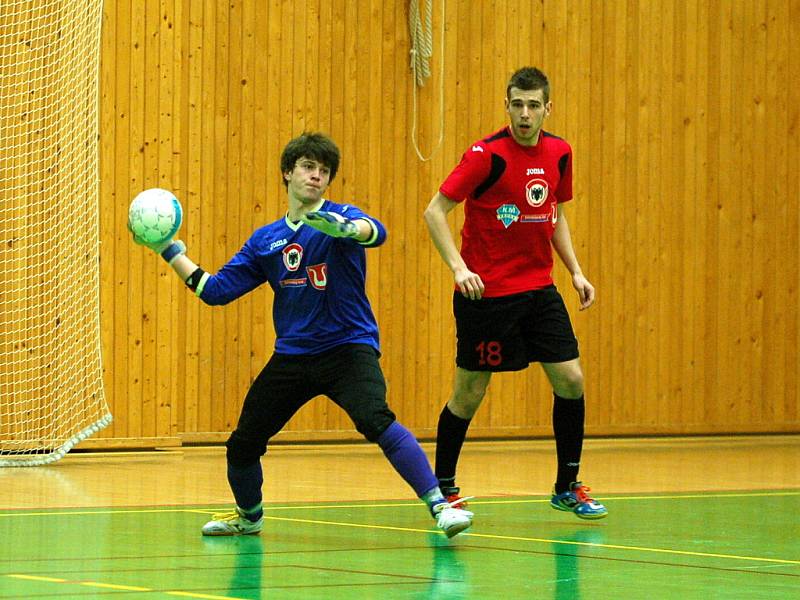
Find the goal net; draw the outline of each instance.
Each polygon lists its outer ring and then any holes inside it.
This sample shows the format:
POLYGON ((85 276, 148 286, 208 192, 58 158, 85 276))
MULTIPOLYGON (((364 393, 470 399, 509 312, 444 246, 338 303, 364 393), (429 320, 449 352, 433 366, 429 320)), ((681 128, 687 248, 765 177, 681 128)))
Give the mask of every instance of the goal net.
POLYGON ((98 111, 99 48, 102 0, 0 0, 0 466, 24 466, 50 463, 63 457, 74 445, 112 422, 102 387, 99 308, 98 111))

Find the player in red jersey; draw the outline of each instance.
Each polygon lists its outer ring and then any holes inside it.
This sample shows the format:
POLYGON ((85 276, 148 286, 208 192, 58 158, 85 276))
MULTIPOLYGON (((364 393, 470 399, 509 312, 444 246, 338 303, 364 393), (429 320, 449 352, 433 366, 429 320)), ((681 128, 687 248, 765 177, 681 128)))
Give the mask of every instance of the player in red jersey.
POLYGON ((593 305, 596 290, 583 274, 574 251, 563 204, 572 198, 572 150, 567 142, 541 129, 551 109, 548 78, 537 68, 525 67, 514 73, 508 83, 505 104, 511 124, 472 145, 440 187, 424 214, 434 245, 455 276, 453 304, 457 333, 457 350, 454 389, 439 418, 436 453, 436 474, 445 495, 456 501, 460 490, 455 486, 456 465, 471 419, 480 405, 493 372, 524 370, 531 362, 540 362, 554 390, 553 420, 558 466, 551 502, 553 508, 572 512, 586 520, 606 517, 607 509, 588 495, 589 488, 577 480, 584 434, 584 383, 577 343, 566 307, 552 280, 553 247, 570 273, 583 310, 593 305), (465 213, 460 254, 447 222, 447 214, 463 201, 465 213))

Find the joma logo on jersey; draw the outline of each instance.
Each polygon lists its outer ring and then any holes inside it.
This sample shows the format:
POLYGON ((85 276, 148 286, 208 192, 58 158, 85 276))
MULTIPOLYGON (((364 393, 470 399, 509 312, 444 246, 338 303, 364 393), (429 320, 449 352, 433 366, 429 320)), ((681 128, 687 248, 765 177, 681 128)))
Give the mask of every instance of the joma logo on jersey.
POLYGON ((526 172, 527 177, 528 176, 533 175, 544 175, 545 173, 544 169, 542 168, 528 168, 526 172))
POLYGON ((309 281, 314 288, 318 290, 325 290, 327 283, 327 266, 326 262, 321 264, 307 266, 306 271, 309 277, 309 281))
POLYGON ((526 185, 526 199, 529 204, 534 207, 539 207, 544 204, 548 197, 549 187, 547 181, 543 179, 536 178, 529 181, 526 185))
POLYGON ((269 251, 271 251, 282 246, 286 245, 288 242, 288 240, 284 238, 276 241, 272 242, 269 247, 269 251))
POLYGON ((297 271, 302 260, 303 252, 303 247, 296 243, 292 243, 284 248, 282 251, 284 264, 287 270, 292 272, 297 271))

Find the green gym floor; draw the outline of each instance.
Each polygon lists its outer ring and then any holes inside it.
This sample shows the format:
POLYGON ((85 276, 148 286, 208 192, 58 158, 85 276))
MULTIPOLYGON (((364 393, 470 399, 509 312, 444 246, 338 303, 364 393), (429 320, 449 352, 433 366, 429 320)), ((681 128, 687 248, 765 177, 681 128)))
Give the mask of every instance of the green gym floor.
MULTIPOLYGON (((264 459, 265 528, 260 536, 203 539, 199 529, 213 514, 231 509, 223 447, 165 449, 155 452, 73 452, 57 463, 41 467, 0 469, 0 600, 145 599, 394 599, 479 600, 800 599, 800 435, 634 439, 587 439, 581 472, 593 494, 609 508, 608 519, 586 522, 548 506, 554 456, 552 440, 468 442, 464 448, 458 479, 476 515, 472 529, 450 540, 438 532, 423 506, 372 444, 274 445, 264 459)), ((422 444, 431 459, 433 445, 422 444)))
POLYGON ((200 525, 221 507, 145 507, 0 511, 0 599, 168 598, 229 599, 291 598, 316 599, 391 598, 448 599, 539 598, 565 600, 617 598, 800 598, 800 533, 797 516, 800 491, 752 491, 731 493, 619 495, 603 497, 611 515, 603 521, 586 522, 550 509, 544 496, 496 498, 471 502, 477 518, 473 529, 451 540, 436 531, 419 502, 371 502, 300 504, 285 503, 265 506, 265 529, 259 537, 205 538, 197 534, 200 525))

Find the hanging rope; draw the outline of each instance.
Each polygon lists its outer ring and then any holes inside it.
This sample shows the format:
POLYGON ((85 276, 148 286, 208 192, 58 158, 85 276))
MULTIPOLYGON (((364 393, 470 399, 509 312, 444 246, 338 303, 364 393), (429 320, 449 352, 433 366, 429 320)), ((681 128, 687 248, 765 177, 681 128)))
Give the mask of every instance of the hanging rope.
POLYGON ((423 87, 426 79, 430 76, 429 62, 432 56, 432 0, 425 0, 425 19, 423 23, 420 13, 418 0, 410 0, 409 13, 409 23, 411 38, 411 68, 418 86, 423 87))
POLYGON ((424 23, 420 13, 419 0, 410 0, 409 9, 409 24, 411 44, 410 57, 410 65, 414 81, 413 89, 412 141, 419 160, 426 161, 431 159, 443 142, 444 130, 444 72, 445 4, 446 0, 442 0, 441 18, 440 69, 440 75, 439 80, 440 92, 439 138, 430 155, 424 158, 419 148, 417 138, 417 87, 423 87, 426 79, 430 77, 430 60, 433 54, 432 0, 424 0, 424 23))

